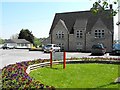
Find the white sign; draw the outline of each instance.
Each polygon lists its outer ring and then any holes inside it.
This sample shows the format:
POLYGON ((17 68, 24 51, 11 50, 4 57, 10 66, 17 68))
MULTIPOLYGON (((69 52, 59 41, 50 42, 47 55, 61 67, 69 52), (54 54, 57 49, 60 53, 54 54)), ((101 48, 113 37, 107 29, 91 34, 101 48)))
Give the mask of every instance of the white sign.
POLYGON ((63 52, 52 52, 52 60, 63 60, 63 52))

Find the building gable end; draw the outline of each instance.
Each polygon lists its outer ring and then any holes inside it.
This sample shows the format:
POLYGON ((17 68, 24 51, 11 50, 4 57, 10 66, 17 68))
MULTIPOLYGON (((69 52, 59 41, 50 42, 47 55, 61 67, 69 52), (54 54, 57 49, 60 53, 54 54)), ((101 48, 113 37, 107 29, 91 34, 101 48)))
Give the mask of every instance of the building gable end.
POLYGON ((69 34, 69 32, 63 20, 60 19, 57 23, 55 27, 54 28, 54 29, 58 28, 56 29, 60 28, 64 28, 69 34))
POLYGON ((99 28, 97 29, 101 28, 105 28, 111 32, 104 23, 101 19, 102 18, 98 18, 98 19, 94 25, 93 24, 92 30, 95 29, 96 29, 99 28))

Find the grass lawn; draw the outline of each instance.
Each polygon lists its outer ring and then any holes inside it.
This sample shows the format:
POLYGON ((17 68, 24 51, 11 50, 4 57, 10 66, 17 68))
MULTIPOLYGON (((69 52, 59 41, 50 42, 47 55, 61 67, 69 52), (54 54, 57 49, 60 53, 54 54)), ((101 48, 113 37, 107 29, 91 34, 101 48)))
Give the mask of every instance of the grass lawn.
POLYGON ((1 90, 2 82, 2 76, 0 71, 0 88, 1 90))
POLYGON ((119 74, 118 76, 118 67, 119 69, 118 65, 110 64, 67 64, 65 69, 61 68, 64 66, 60 65, 54 65, 52 69, 48 67, 40 68, 31 72, 30 75, 32 77, 36 80, 41 82, 42 83, 46 85, 54 86, 56 88, 118 88, 120 85, 120 84, 113 84, 114 80, 119 76, 120 76, 119 74))

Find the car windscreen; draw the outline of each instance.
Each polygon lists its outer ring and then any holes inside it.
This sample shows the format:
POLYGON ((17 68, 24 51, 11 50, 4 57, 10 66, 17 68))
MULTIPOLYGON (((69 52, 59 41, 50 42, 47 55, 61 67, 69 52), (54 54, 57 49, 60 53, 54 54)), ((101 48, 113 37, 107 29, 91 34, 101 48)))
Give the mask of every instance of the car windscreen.
POLYGON ((47 48, 52 47, 52 45, 48 45, 46 46, 47 48))
POLYGON ((100 49, 104 47, 101 45, 93 45, 92 48, 95 49, 100 49))

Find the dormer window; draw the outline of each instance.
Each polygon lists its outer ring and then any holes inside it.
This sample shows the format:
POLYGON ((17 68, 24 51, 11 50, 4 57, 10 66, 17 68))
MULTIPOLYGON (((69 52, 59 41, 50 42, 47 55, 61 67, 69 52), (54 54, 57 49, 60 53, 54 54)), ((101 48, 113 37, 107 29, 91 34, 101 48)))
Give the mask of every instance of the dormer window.
POLYGON ((58 31, 56 34, 56 37, 59 38, 64 38, 64 33, 62 31, 58 31))
POLYGON ((105 32, 104 30, 95 30, 95 38, 104 38, 105 32))
POLYGON ((82 38, 83 36, 83 31, 81 30, 77 30, 76 33, 76 37, 78 38, 82 38))

